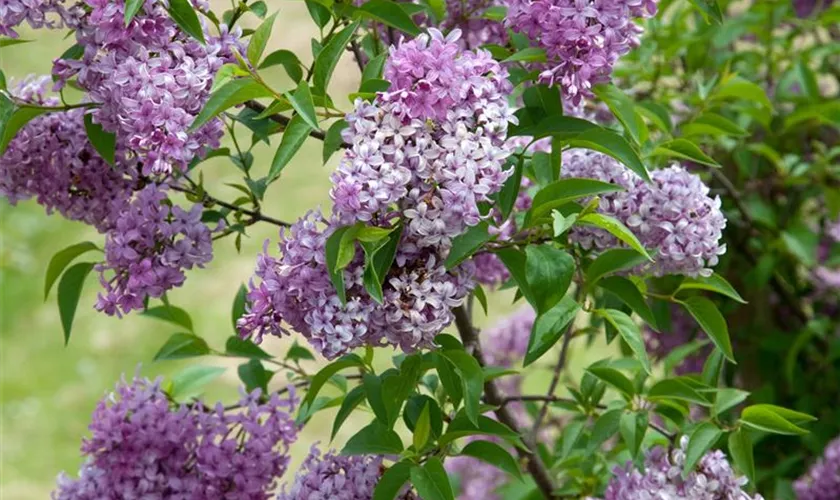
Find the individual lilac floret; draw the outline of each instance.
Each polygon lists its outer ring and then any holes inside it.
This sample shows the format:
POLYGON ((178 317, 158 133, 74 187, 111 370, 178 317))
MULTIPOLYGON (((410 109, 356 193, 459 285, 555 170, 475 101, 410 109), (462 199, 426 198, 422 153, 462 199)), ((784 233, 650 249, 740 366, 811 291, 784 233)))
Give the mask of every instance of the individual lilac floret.
POLYGON ((196 204, 188 211, 169 204, 164 189, 151 183, 142 190, 137 192, 135 199, 119 216, 107 236, 105 246, 105 261, 97 267, 105 293, 100 293, 96 308, 110 315, 125 313, 144 308, 144 301, 147 297, 160 298, 166 291, 179 286, 185 281, 185 271, 197 267, 201 268, 212 259, 212 231, 201 221, 202 205, 196 204))
POLYGON ((793 486, 797 500, 832 500, 840 498, 840 438, 836 438, 826 446, 822 457, 812 465, 808 472, 794 482, 793 486))
POLYGON ((259 391, 244 395, 234 412, 225 412, 220 403, 213 410, 201 404, 174 406, 161 388, 161 380, 135 379, 130 383, 120 382, 114 392, 98 403, 90 425, 91 437, 83 441, 82 452, 87 458, 77 480, 61 473, 53 500, 113 500, 133 498, 207 499, 218 498, 243 500, 270 498, 276 479, 285 472, 289 461, 289 445, 295 441, 298 429, 290 413, 296 404, 294 398, 280 399, 276 394, 262 403, 259 391))
MULTIPOLYGON (((101 231, 108 230, 131 196, 134 182, 124 162, 114 168, 103 160, 90 144, 83 122, 83 109, 52 113, 36 117, 17 132, 0 159, 0 194, 13 204, 32 197, 50 213, 56 211, 68 219, 81 221, 94 226, 101 231)), ((45 106, 56 106, 60 103, 54 98, 44 97, 49 77, 23 80, 11 93, 18 101, 45 106)))
POLYGON ((617 467, 605 493, 604 500, 651 500, 658 499, 681 500, 764 500, 760 494, 752 495, 742 490, 748 479, 736 475, 721 450, 713 450, 706 453, 685 479, 681 478, 688 441, 688 436, 682 436, 679 448, 669 451, 661 447, 654 448, 646 455, 643 471, 636 470, 631 461, 624 467, 617 467))
MULTIPOLYGON (((676 165, 651 172, 652 183, 647 183, 613 159, 603 154, 585 150, 571 150, 563 153, 563 176, 589 178, 616 184, 626 189, 621 192, 601 195, 598 212, 616 218, 632 230, 645 248, 653 250, 655 263, 641 270, 656 275, 679 274, 691 276, 709 276, 726 248, 720 241, 726 222, 719 197, 710 198, 708 188, 697 176, 676 165)), ((576 226, 569 236, 587 249, 602 250, 618 246, 618 241, 604 230, 576 226)))
MULTIPOLYGON (((277 500, 318 500, 322 499, 349 500, 370 500, 381 476, 385 471, 382 456, 341 456, 331 452, 322 455, 317 446, 313 445, 308 456, 297 473, 291 488, 284 487, 277 497, 277 500)), ((413 500, 418 497, 410 491, 406 491, 395 497, 399 500, 413 500)))
POLYGON ((138 13, 126 27, 124 17, 124 2, 109 0, 86 0, 88 10, 75 33, 77 43, 85 50, 81 59, 58 59, 52 68, 59 86, 75 75, 78 84, 86 91, 90 100, 100 105, 92 114, 95 121, 107 131, 116 133, 118 137, 141 161, 144 174, 169 174, 173 168, 183 170, 195 156, 199 156, 218 146, 224 131, 221 119, 214 119, 194 131, 189 128, 209 98, 214 75, 223 64, 234 61, 233 52, 242 49, 238 31, 230 33, 223 29, 221 36, 212 35, 204 29, 205 45, 182 31, 167 13, 165 1, 146 0, 138 13))
POLYGON ((71 28, 75 27, 79 19, 84 13, 83 9, 74 2, 68 7, 65 0, 0 0, 0 35, 17 39, 18 33, 13 29, 25 22, 33 29, 44 28, 58 29, 66 27, 71 28))
POLYGON ((506 21, 508 27, 529 37, 533 44, 545 50, 547 59, 539 78, 543 82, 561 87, 566 97, 576 104, 584 97, 590 96, 592 85, 609 80, 613 67, 619 58, 638 45, 642 29, 633 19, 651 17, 656 13, 658 0, 509 0, 506 21))
MULTIPOLYGON (((671 323, 671 330, 657 332, 646 325, 643 330, 643 336, 647 352, 653 357, 659 360, 663 359, 674 350, 688 343, 698 339, 699 330, 696 321, 680 307, 672 306, 670 315, 671 323)), ((674 369, 675 374, 680 375, 702 372, 705 360, 712 351, 712 346, 708 345, 699 349, 682 360, 674 369)))
POLYGON ((394 264, 384 279, 382 304, 376 303, 365 290, 363 279, 363 262, 361 250, 357 250, 356 258, 344 272, 347 303, 342 305, 329 277, 325 260, 325 243, 336 226, 328 223, 320 214, 312 212, 280 234, 280 258, 274 258, 266 252, 258 257, 255 276, 259 281, 252 281, 248 297, 249 303, 248 312, 237 323, 240 334, 251 337, 259 342, 264 334, 282 335, 286 333, 281 321, 305 336, 317 351, 331 359, 364 345, 394 345, 408 351, 433 345, 433 338, 452 322, 451 308, 462 304, 471 289, 472 268, 467 264, 447 272, 439 256, 427 250, 418 250, 404 234, 394 264))

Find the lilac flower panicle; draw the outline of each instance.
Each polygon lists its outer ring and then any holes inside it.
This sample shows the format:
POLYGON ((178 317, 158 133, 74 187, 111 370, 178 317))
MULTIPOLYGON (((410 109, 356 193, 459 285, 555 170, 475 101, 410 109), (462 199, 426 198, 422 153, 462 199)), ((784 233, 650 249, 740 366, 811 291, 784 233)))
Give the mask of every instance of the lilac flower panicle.
POLYGON ((52 494, 53 500, 119 500, 131 498, 160 498, 190 500, 230 499, 243 500, 270 498, 276 479, 285 472, 289 461, 289 445, 295 441, 298 429, 290 413, 296 403, 295 398, 281 399, 276 394, 262 403, 259 391, 243 395, 236 412, 226 412, 220 403, 213 409, 199 403, 189 406, 174 407, 160 387, 160 380, 134 379, 131 383, 121 382, 113 393, 101 401, 94 412, 90 427, 91 437, 83 441, 82 452, 87 459, 76 480, 64 474, 59 476, 57 489, 52 494))
POLYGON ((451 475, 457 476, 460 488, 457 500, 504 500, 497 490, 509 482, 509 474, 495 466, 476 458, 465 456, 456 456, 448 459, 444 463, 446 471, 451 475))
MULTIPOLYGON (((84 109, 75 109, 67 111, 47 114, 36 117, 25 125, 10 142, 0 161, 0 194, 13 204, 32 197, 50 213, 56 211, 70 220, 77 220, 94 226, 101 231, 108 230, 131 196, 134 182, 128 162, 120 162, 115 168, 104 161, 89 143, 83 121, 84 109)), ((13 87, 11 94, 20 101, 43 106, 59 106, 58 99, 45 95, 50 77, 30 78, 13 87)))
POLYGON ((33 29, 44 28, 57 29, 67 27, 73 29, 84 11, 79 5, 74 3, 68 6, 66 0, 1 0, 0 5, 0 36, 17 38, 18 34, 14 29, 25 22, 33 29))
POLYGON ((713 450, 706 453, 684 480, 682 473, 688 441, 688 436, 682 436, 679 447, 669 451, 661 447, 656 447, 647 453, 642 471, 636 470, 631 461, 624 467, 617 467, 614 471, 614 476, 608 485, 604 496, 604 500, 657 500, 661 499, 678 500, 764 500, 760 494, 752 495, 742 490, 748 479, 736 475, 721 450, 713 450))
POLYGON ((543 82, 561 87, 565 96, 576 105, 584 97, 590 96, 592 86, 609 80, 613 68, 619 58, 638 45, 642 28, 634 22, 634 18, 646 18, 655 15, 657 8, 657 0, 509 0, 506 24, 514 31, 528 36, 532 44, 545 50, 548 62, 544 66, 539 78, 543 82))
MULTIPOLYGON (((709 276, 726 248, 720 241, 726 222, 719 197, 710 198, 708 187, 694 174, 677 165, 651 172, 652 183, 647 183, 610 157, 593 151, 572 149, 563 153, 563 177, 589 178, 616 184, 624 188, 622 192, 605 194, 600 197, 599 212, 616 218, 633 231, 645 248, 653 250, 655 263, 638 270, 656 275, 679 274, 691 276, 709 276)), ((601 250, 618 246, 618 241, 606 231, 597 228, 575 227, 570 234, 571 239, 588 249, 601 250)))
POLYGON ((822 457, 815 462, 805 474, 794 482, 793 486, 797 500, 830 500, 840 498, 840 438, 835 438, 826 446, 822 457))
MULTIPOLYGON (((385 469, 382 456, 341 456, 331 452, 322 455, 315 444, 311 449, 290 487, 284 487, 277 497, 277 500, 371 500, 377 484, 385 469)), ((397 500, 414 500, 418 498, 410 491, 405 491, 397 496, 397 500)))
POLYGON ((201 222, 203 206, 197 203, 188 211, 176 206, 169 206, 164 188, 151 184, 136 193, 134 200, 120 213, 106 238, 105 249, 105 261, 97 267, 104 292, 100 294, 95 308, 110 315, 125 313, 144 308, 144 300, 148 297, 158 298, 167 291, 182 284, 186 277, 184 271, 197 267, 202 267, 212 259, 212 236, 210 228, 201 222))
MULTIPOLYGON (((220 36, 213 35, 204 27, 205 45, 181 31, 166 11, 166 3, 160 0, 145 0, 141 9, 126 27, 124 19, 124 2, 110 0, 85 0, 88 11, 80 21, 75 33, 77 42, 85 51, 80 59, 57 59, 52 70, 60 86, 73 77, 87 93, 87 98, 100 105, 93 113, 93 119, 107 131, 116 133, 118 137, 142 164, 144 174, 168 174, 174 168, 184 170, 193 158, 217 147, 223 134, 223 125, 220 119, 214 119, 193 131, 190 126, 207 101, 215 74, 223 64, 234 61, 233 51, 243 51, 239 28, 229 33, 223 26, 220 36)), ((194 2, 200 10, 208 7, 202 2, 194 2)))

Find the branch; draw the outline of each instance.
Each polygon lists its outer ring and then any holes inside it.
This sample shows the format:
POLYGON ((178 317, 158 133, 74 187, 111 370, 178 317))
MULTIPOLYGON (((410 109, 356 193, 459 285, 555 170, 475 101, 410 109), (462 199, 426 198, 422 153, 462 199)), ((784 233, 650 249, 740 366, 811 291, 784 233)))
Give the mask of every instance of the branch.
MULTIPOLYGON (((267 118, 286 127, 290 122, 290 118, 279 113, 270 115, 267 118)), ((264 105, 254 100, 249 100, 244 103, 246 107, 258 113, 262 113, 266 108, 264 105)), ((321 130, 311 130, 308 134, 312 137, 324 141, 326 140, 326 133, 321 130)), ((340 147, 347 149, 351 148, 350 143, 342 142, 340 147)))
MULTIPOLYGON (((525 460, 528 470, 546 499, 561 498, 554 494, 555 486, 549 471, 541 460, 532 443, 528 443, 528 451, 517 448, 518 455, 525 460)), ((455 323, 466 348, 470 351, 483 368, 485 364, 477 334, 465 309, 461 306, 453 309, 455 317, 455 323)), ((499 407, 494 412, 500 422, 506 425, 517 433, 521 433, 515 420, 503 403, 504 399, 493 381, 487 381, 484 387, 486 400, 488 404, 499 407)))
MULTIPOLYGON (((243 208, 218 199, 204 192, 200 201, 206 205, 218 205, 236 212, 247 215, 255 221, 260 221, 270 223, 280 227, 288 227, 292 225, 287 222, 265 215, 260 212, 243 208)), ((199 195, 195 191, 175 184, 168 185, 172 190, 196 196, 199 195)))
POLYGON ((361 48, 356 40, 352 40, 350 43, 350 48, 353 53, 358 66, 360 72, 364 72, 364 65, 363 61, 364 55, 361 48))
MULTIPOLYGON (((560 374, 564 367, 570 342, 573 336, 572 333, 574 326, 574 321, 572 321, 565 332, 560 354, 547 392, 547 396, 552 396, 556 390, 557 386, 559 382, 560 374)), ((532 438, 535 439, 541 425, 546 416, 548 409, 549 401, 545 401, 543 404, 531 430, 532 438)))

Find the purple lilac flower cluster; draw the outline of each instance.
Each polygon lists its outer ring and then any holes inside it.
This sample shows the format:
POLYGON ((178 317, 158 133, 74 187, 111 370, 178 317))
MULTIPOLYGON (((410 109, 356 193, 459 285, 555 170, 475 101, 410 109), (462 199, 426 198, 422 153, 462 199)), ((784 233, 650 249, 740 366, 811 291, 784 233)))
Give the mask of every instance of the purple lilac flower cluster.
MULTIPOLYGON (((93 113, 94 121, 101 124, 106 131, 115 132, 127 149, 133 152, 142 163, 144 174, 168 174, 173 168, 185 169, 191 160, 218 146, 223 132, 223 123, 217 118, 194 131, 188 129, 208 99, 214 75, 223 64, 234 61, 233 52, 243 50, 238 31, 229 34, 223 26, 221 35, 215 36, 204 30, 205 44, 191 38, 178 27, 166 12, 166 2, 159 0, 145 0, 141 9, 127 26, 124 19, 124 2, 109 0, 86 0, 86 13, 75 31, 77 43, 85 50, 80 59, 57 59, 52 71, 60 87, 75 75, 77 84, 87 92, 87 99, 100 105, 93 113)), ((200 2, 196 1, 198 8, 207 8, 200 2)))
POLYGON ((55 29, 66 27, 74 28, 84 13, 83 9, 78 3, 68 7, 65 0, 1 0, 0 5, 0 35, 17 39, 18 35, 15 28, 25 22, 32 28, 36 29, 45 27, 55 29))
MULTIPOLYGON (((697 324, 690 315, 680 307, 672 306, 670 315, 671 327, 669 331, 656 332, 646 325, 643 330, 643 336, 647 352, 654 358, 661 360, 677 348, 697 339, 699 331, 697 324)), ((706 359, 712 350, 712 346, 708 345, 699 349, 684 359, 674 368, 674 372, 678 375, 701 372, 706 359)))
POLYGON ((825 264, 831 257, 831 248, 840 245, 840 217, 836 221, 829 223, 825 229, 825 234, 818 249, 818 256, 821 264, 813 271, 813 280, 819 296, 830 295, 830 291, 840 290, 840 266, 833 266, 825 264))
MULTIPOLYGON (((10 142, 0 161, 0 194, 13 204, 33 197, 51 213, 55 210, 68 219, 81 221, 94 226, 101 231, 107 231, 130 199, 134 183, 131 171, 122 163, 115 168, 102 159, 89 143, 83 121, 83 108, 48 114, 37 117, 25 125, 10 142)), ((50 77, 25 79, 10 92, 18 101, 43 106, 58 106, 58 99, 44 96, 50 77)))
POLYGON ((237 322, 241 334, 259 340, 264 333, 284 335, 281 319, 309 339, 310 343, 327 358, 334 358, 360 346, 390 344, 408 351, 433 345, 433 338, 452 322, 451 308, 460 305, 471 290, 473 264, 469 262, 449 271, 443 266, 451 245, 451 239, 482 220, 477 205, 499 190, 509 174, 502 167, 510 151, 505 144, 509 113, 504 95, 511 89, 504 70, 485 53, 460 50, 457 30, 447 37, 433 30, 393 49, 384 71, 392 85, 389 91, 378 95, 373 104, 357 100, 355 111, 349 115, 345 139, 351 145, 332 177, 333 216, 329 219, 311 213, 281 235, 281 257, 276 259, 266 254, 259 257, 256 274, 261 283, 251 285, 248 313, 237 322), (403 227, 394 264, 384 278, 382 303, 377 303, 364 289, 362 251, 344 271, 347 304, 342 304, 331 282, 325 262, 325 242, 337 227, 359 223, 382 227, 403 227))
POLYGON ((679 447, 669 451, 659 446, 648 452, 644 464, 644 470, 639 472, 630 461, 625 467, 617 467, 605 493, 605 500, 649 500, 657 499, 684 500, 764 500, 760 494, 751 495, 744 491, 743 486, 748 482, 745 477, 736 476, 725 456, 720 450, 713 450, 706 453, 700 460, 693 471, 683 480, 682 473, 688 441, 688 437, 682 436, 679 447))
MULTIPOLYGON (((677 165, 651 172, 652 183, 647 183, 613 159, 603 154, 587 150, 573 149, 563 153, 563 176, 595 179, 620 185, 625 191, 601 196, 598 212, 614 217, 631 229, 645 247, 655 251, 655 263, 639 271, 647 271, 654 275, 681 274, 691 276, 709 276, 726 248, 720 241, 726 222, 719 197, 710 198, 708 187, 694 174, 677 165)), ((575 227, 570 234, 571 239, 588 249, 601 250, 618 246, 617 240, 607 232, 598 228, 575 227)))
POLYGON ((835 0, 792 0, 793 9, 796 15, 801 18, 805 18, 814 14, 816 9, 825 10, 832 6, 835 0))
POLYGON ((196 204, 188 211, 169 204, 163 187, 151 184, 136 193, 134 200, 119 214, 106 238, 105 251, 105 261, 97 267, 105 292, 100 294, 95 308, 110 315, 125 313, 144 308, 144 300, 148 297, 160 297, 168 290, 181 285, 185 279, 184 271, 196 267, 202 267, 212 259, 212 231, 201 221, 202 205, 196 204))
POLYGON ((826 446, 822 457, 810 467, 807 473, 795 481, 793 485, 797 500, 831 500, 840 498, 840 438, 836 438, 826 446))
MULTIPOLYGON (((294 482, 288 490, 284 487, 276 500, 315 500, 319 499, 350 500, 368 500, 372 498, 377 484, 385 469, 382 456, 339 456, 332 452, 322 455, 317 446, 313 446, 309 454, 296 475, 294 482)), ((395 497, 399 500, 413 500, 418 497, 408 490, 395 497)))
POLYGON ((590 96, 592 85, 609 80, 613 67, 619 58, 638 45, 642 29, 633 19, 655 16, 658 0, 509 0, 506 22, 508 27, 531 38, 533 44, 545 50, 548 62, 540 75, 541 82, 561 86, 566 97, 576 104, 584 97, 590 96))
POLYGON ((174 408, 157 381, 135 378, 131 383, 121 382, 113 393, 101 401, 94 412, 90 428, 92 435, 82 443, 82 453, 88 458, 77 479, 61 474, 53 500, 114 500, 132 498, 210 499, 220 498, 245 500, 270 498, 276 479, 284 473, 289 464, 289 446, 296 440, 298 429, 290 413, 296 404, 294 397, 282 400, 275 394, 263 403, 259 391, 244 395, 236 411, 225 411, 220 403, 213 409, 199 404, 174 408))

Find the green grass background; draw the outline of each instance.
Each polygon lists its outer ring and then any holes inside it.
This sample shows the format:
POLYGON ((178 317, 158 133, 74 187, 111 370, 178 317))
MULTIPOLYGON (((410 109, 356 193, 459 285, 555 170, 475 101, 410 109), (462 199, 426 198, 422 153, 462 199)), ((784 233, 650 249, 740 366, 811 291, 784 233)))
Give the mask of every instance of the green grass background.
MULTIPOLYGON (((98 313, 93 308, 99 285, 94 276, 89 277, 78 309, 70 344, 64 347, 54 291, 45 301, 43 295, 44 271, 53 253, 67 246, 87 239, 102 244, 103 237, 90 228, 44 212, 33 200, 12 207, 0 200, 0 499, 48 498, 57 473, 63 470, 74 475, 82 460, 78 450, 94 406, 123 373, 130 377, 138 369, 146 376, 171 375, 184 367, 188 362, 151 363, 151 358, 176 327, 134 313, 121 320, 98 313)), ((276 226, 260 225, 251 227, 238 253, 231 238, 216 243, 213 261, 204 269, 190 271, 185 286, 170 292, 170 301, 191 313, 197 332, 219 349, 232 333, 230 306, 239 284, 250 279, 255 259, 267 237, 276 242, 276 226)), ((328 210, 329 175, 337 162, 338 154, 325 167, 321 161, 321 142, 311 138, 267 193, 264 212, 289 221, 318 206, 328 210)), ((36 41, 0 49, 0 67, 11 81, 31 74, 48 74, 53 59, 74 42, 62 32, 20 30, 22 38, 36 41)), ((317 34, 302 2, 278 2, 280 10, 269 49, 284 48, 297 52, 305 64, 311 60, 309 39, 317 34)), ((282 481, 293 478, 294 470, 315 440, 328 447, 330 426, 335 409, 319 413, 303 431, 293 451, 294 463, 282 481)), ((201 166, 210 194, 231 201, 237 193, 223 184, 241 180, 238 169, 223 160, 211 160, 201 166)), ((335 72, 331 93, 339 107, 347 111, 351 104, 342 97, 358 88, 359 73, 350 56, 346 55, 335 72)), ((236 362, 228 359, 204 358, 190 362, 229 367, 224 376, 208 391, 207 398, 232 398, 237 394, 236 362)), ((481 326, 514 309, 510 294, 492 294, 489 319, 479 311, 477 321, 481 326)), ((586 349, 573 343, 570 357, 572 373, 605 353, 602 347, 586 349)), ((550 378, 548 363, 553 354, 529 373, 527 387, 541 392, 550 378)), ((271 146, 256 147, 255 175, 265 175, 279 138, 275 136, 271 146)), ((280 90, 292 88, 281 69, 265 71, 266 80, 280 90)), ((334 446, 338 446, 366 421, 364 414, 346 423, 334 446)), ((264 346, 272 354, 283 355, 291 340, 269 339, 264 346)), ((384 366, 394 351, 383 348, 377 356, 384 366)), ((251 134, 241 131, 237 137, 246 142, 251 134)), ((273 386, 282 386, 282 373, 273 382, 273 386)), ((305 367, 314 373, 318 362, 305 367)))

